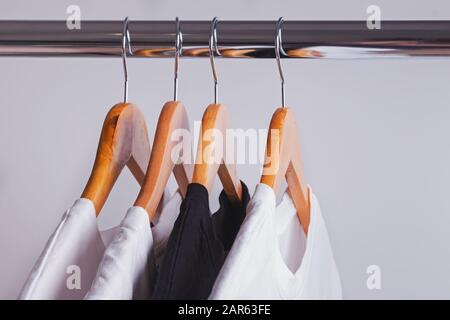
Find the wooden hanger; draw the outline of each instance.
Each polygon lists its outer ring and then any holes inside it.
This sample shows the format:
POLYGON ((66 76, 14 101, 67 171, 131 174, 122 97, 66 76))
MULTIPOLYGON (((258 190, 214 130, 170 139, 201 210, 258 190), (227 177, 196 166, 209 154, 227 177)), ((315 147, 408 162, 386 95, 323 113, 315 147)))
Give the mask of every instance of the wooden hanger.
POLYGON ((226 163, 227 156, 226 139, 226 129, 229 128, 229 115, 225 106, 221 104, 210 104, 205 111, 203 115, 199 140, 192 182, 202 184, 210 193, 212 188, 215 176, 218 174, 223 186, 224 191, 231 202, 239 202, 242 198, 242 186, 240 181, 237 177, 236 170, 236 165, 234 163, 226 163), (214 135, 216 134, 220 135, 220 141, 222 144, 222 150, 219 149, 218 140, 214 135), (221 155, 221 159, 216 159, 217 152, 221 155))
POLYGON ((210 104, 206 109, 203 115, 199 140, 196 157, 192 182, 202 184, 210 194, 212 188, 215 176, 218 174, 223 186, 224 191, 231 203, 241 202, 242 196, 242 187, 241 182, 237 177, 236 170, 236 166, 233 159, 228 159, 227 154, 227 150, 226 131, 229 126, 229 114, 225 106, 217 103, 218 97, 218 83, 214 60, 214 54, 221 55, 217 45, 217 34, 216 29, 218 21, 217 17, 214 17, 211 24, 209 44, 209 53, 214 83, 214 104, 210 104), (226 161, 231 160, 231 164, 226 161), (219 137, 214 136, 218 133, 219 137))
POLYGON ((281 61, 280 53, 286 54, 283 49, 282 42, 282 34, 281 30, 283 22, 282 16, 278 21, 276 27, 275 50, 276 60, 281 81, 282 103, 282 107, 277 109, 273 115, 271 121, 268 134, 264 166, 262 176, 260 182, 270 186, 277 194, 280 190, 282 181, 285 177, 288 187, 288 192, 292 199, 305 234, 307 234, 310 220, 310 211, 309 190, 304 178, 298 127, 292 110, 285 107, 285 84, 281 61))
POLYGON ((286 179, 289 193, 297 210, 297 214, 301 222, 306 235, 310 220, 310 211, 309 190, 304 178, 299 139, 299 132, 295 118, 291 109, 287 108, 278 108, 273 115, 270 124, 268 135, 263 173, 260 182, 270 186, 277 194, 280 190, 282 181, 286 179))
POLYGON ((186 157, 185 151, 189 151, 188 155, 190 159, 190 150, 185 150, 186 144, 191 148, 191 140, 179 142, 174 137, 174 133, 188 133, 190 139, 190 133, 189 122, 186 110, 183 104, 177 100, 178 90, 178 74, 179 60, 182 50, 182 35, 178 16, 175 21, 176 28, 175 51, 174 88, 174 96, 173 101, 166 102, 160 114, 158 121, 152 150, 144 182, 137 198, 135 202, 135 206, 143 207, 149 215, 150 221, 154 218, 159 203, 163 195, 165 187, 172 172, 173 172, 181 194, 184 199, 192 174, 192 170, 190 166, 185 163, 178 163, 186 157), (182 147, 178 154, 173 154, 173 150, 181 144, 182 147), (172 158, 176 155, 177 159, 172 158))
POLYGON ((153 219, 170 175, 173 172, 180 191, 183 197, 185 197, 187 189, 191 176, 191 168, 185 164, 176 164, 172 157, 172 152, 175 147, 179 146, 180 142, 173 139, 173 132, 176 130, 187 130, 189 133, 189 123, 186 110, 182 103, 177 101, 169 101, 164 105, 159 117, 158 121, 149 163, 143 184, 134 205, 144 208, 148 213, 151 221, 153 219))
POLYGON ((128 29, 128 17, 126 17, 123 24, 122 41, 122 58, 124 74, 124 96, 123 103, 118 103, 110 109, 104 121, 94 165, 87 183, 81 197, 89 199, 94 203, 97 217, 98 216, 114 184, 125 165, 129 168, 136 180, 142 185, 150 156, 150 146, 148 138, 148 132, 145 120, 143 115, 137 107, 131 103, 127 103, 128 95, 127 50, 129 55, 133 55, 130 42, 130 35, 128 29))
POLYGON ((90 199, 94 204, 97 216, 98 216, 114 184, 125 165, 129 168, 133 175, 141 185, 144 181, 145 173, 150 156, 150 147, 145 119, 139 109, 134 105, 130 103, 118 103, 110 109, 104 121, 94 165, 87 183, 81 196, 83 198, 90 199))

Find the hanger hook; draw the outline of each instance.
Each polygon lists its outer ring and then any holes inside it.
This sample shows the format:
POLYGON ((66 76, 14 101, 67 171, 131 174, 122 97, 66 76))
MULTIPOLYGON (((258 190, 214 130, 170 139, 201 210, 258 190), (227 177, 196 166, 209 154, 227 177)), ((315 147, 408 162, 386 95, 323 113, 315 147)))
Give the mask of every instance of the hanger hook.
POLYGON ((127 16, 124 20, 123 26, 122 37, 122 56, 124 75, 124 103, 127 103, 128 99, 128 77, 127 58, 127 54, 126 49, 128 43, 128 51, 130 55, 134 55, 133 54, 131 47, 130 34, 128 28, 128 22, 129 20, 127 16))
POLYGON ((283 109, 285 106, 285 80, 282 67, 281 60, 281 54, 286 55, 287 55, 283 48, 282 41, 282 25, 284 21, 283 17, 280 17, 277 22, 276 27, 275 51, 276 59, 281 83, 282 105, 283 109))
POLYGON ((175 50, 175 58, 174 79, 174 101, 177 101, 178 93, 178 79, 179 59, 182 55, 183 43, 182 33, 181 31, 179 18, 177 16, 175 19, 176 29, 175 50))
POLYGON ((209 43, 209 53, 212 70, 214 83, 214 103, 217 104, 218 98, 218 80, 216 71, 214 57, 216 53, 218 56, 222 56, 218 48, 217 42, 217 25, 219 21, 217 17, 214 17, 212 20, 211 25, 209 43))

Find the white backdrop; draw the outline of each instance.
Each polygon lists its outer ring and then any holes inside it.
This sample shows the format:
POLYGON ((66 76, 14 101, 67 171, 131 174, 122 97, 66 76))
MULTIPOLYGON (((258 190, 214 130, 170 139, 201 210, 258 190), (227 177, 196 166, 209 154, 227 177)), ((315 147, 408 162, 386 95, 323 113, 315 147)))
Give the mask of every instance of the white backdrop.
MULTIPOLYGON (((295 110, 301 130, 306 175, 320 201, 341 275, 345 298, 377 299, 382 298, 450 298, 450 169, 450 89, 450 59, 416 60, 302 61, 296 60, 285 61, 287 104, 295 110), (382 290, 368 290, 366 268, 370 265, 379 265, 382 272, 382 290)), ((15 298, 32 266, 64 211, 80 195, 92 166, 102 122, 108 109, 122 98, 122 67, 120 59, 88 59, 0 58, 0 105, 2 109, 0 122, 0 298, 15 298)), ((74 3, 81 7, 83 19, 174 19, 210 19, 216 15, 223 19, 276 19, 283 15, 286 20, 341 19, 365 20, 367 5, 374 4, 371 0, 321 1, 274 1, 270 0, 226 1, 152 1, 133 0, 125 1, 49 1, 0 0, 0 19, 64 19, 67 6, 74 3)), ((220 83, 220 96, 231 112, 233 126, 237 128, 267 128, 272 113, 280 103, 278 74, 274 60, 216 60, 220 83)), ((152 136, 160 108, 172 95, 173 61, 168 59, 145 60, 129 59, 130 98, 144 111, 152 136)), ((213 96, 210 66, 208 59, 182 59, 180 69, 180 98, 188 108, 191 120, 199 120, 204 109, 213 96)), ((450 1, 377 0, 383 19, 450 19, 450 1)), ((117 224, 138 193, 138 186, 128 171, 120 177, 100 217, 100 223, 104 228, 117 224)), ((237 168, 252 193, 260 175, 260 165, 243 165, 237 168)))

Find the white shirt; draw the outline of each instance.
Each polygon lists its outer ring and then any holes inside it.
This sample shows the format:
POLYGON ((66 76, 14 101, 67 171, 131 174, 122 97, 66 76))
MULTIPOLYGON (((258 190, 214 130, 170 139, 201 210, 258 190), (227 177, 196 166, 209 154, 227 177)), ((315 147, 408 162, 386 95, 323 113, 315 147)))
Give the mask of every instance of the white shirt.
POLYGON ((85 298, 91 300, 113 300, 150 299, 156 280, 158 266, 162 259, 168 239, 178 214, 182 199, 180 193, 176 192, 164 206, 162 210, 157 217, 153 227, 149 228, 150 223, 147 211, 140 207, 132 207, 128 210, 127 215, 108 247, 99 266, 97 273, 90 289, 85 298))
POLYGON ((264 184, 259 184, 247 208, 247 216, 243 223, 213 288, 210 299, 329 299, 341 299, 342 295, 339 274, 333 256, 327 232, 318 201, 310 189, 310 222, 307 238, 300 223, 293 203, 287 192, 284 194, 281 203, 276 207, 276 197, 272 189, 264 184))
POLYGON ((179 210, 182 199, 179 192, 175 192, 164 204, 157 224, 151 229, 147 213, 143 208, 135 207, 129 209, 124 219, 118 227, 100 232, 97 222, 94 205, 90 200, 82 198, 75 201, 74 205, 64 213, 62 219, 54 232, 49 239, 43 251, 34 266, 20 294, 18 299, 41 299, 45 300, 60 299, 81 299, 86 298, 113 299, 150 298, 153 274, 156 270, 155 260, 151 258, 153 250, 156 256, 161 256, 179 210), (140 282, 140 279, 149 280, 149 283, 140 282))

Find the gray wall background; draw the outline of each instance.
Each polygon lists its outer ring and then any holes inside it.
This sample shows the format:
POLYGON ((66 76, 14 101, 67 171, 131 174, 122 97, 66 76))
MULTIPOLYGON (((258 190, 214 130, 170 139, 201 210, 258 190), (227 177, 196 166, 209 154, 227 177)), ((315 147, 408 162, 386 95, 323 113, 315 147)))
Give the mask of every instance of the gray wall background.
MULTIPOLYGON (((287 85, 287 103, 295 110, 301 129, 306 175, 321 203, 342 280, 345 298, 369 299, 390 298, 450 298, 450 172, 449 81, 450 59, 418 60, 309 61, 291 60, 284 63, 287 85), (382 272, 382 290, 369 291, 366 286, 366 267, 373 264, 380 265, 382 272)), ((102 122, 108 109, 122 98, 122 67, 120 59, 72 59, 0 58, 0 113, 0 298, 15 298, 32 266, 63 213, 81 193, 92 166, 102 122)), ((0 0, 0 19, 65 19, 65 8, 71 4, 81 5, 83 19, 122 19, 127 15, 133 19, 210 19, 216 15, 223 19, 277 19, 280 15, 288 19, 365 19, 367 6, 374 3, 382 7, 382 19, 450 19, 450 1, 377 0, 313 1, 232 0, 224 2, 212 1, 92 1, 82 0, 46 1, 0 0)), ((272 112, 280 104, 278 76, 274 60, 217 60, 221 99, 233 114, 232 125, 237 128, 267 128, 272 112)), ((171 98, 173 60, 147 60, 129 59, 130 97, 144 112, 152 135, 162 103, 171 98)), ((188 108, 192 120, 199 120, 213 93, 210 67, 207 59, 182 59, 180 69, 180 98, 188 108)), ((123 172, 100 218, 101 227, 117 225, 140 190, 129 172, 123 172)), ((260 165, 241 165, 237 170, 252 192, 260 174, 260 165)))

